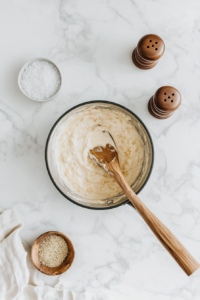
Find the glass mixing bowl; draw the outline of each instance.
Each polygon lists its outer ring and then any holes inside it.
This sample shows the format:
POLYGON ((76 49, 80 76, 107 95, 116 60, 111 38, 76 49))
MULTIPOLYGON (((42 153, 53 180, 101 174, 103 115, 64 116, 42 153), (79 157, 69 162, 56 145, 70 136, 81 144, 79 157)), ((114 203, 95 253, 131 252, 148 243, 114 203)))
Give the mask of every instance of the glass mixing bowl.
POLYGON ((63 114, 56 122, 53 126, 48 136, 46 144, 45 153, 45 158, 47 170, 52 181, 55 186, 60 192, 62 195, 72 202, 83 207, 93 209, 110 209, 129 202, 129 201, 124 193, 118 195, 107 199, 98 200, 94 199, 90 199, 82 197, 76 194, 68 188, 60 178, 56 163, 55 156, 55 144, 57 135, 59 131, 60 126, 69 118, 81 111, 91 107, 107 109, 116 110, 120 111, 130 117, 133 124, 142 138, 144 145, 144 159, 141 171, 139 175, 135 181, 131 186, 136 194, 140 192, 145 185, 149 178, 152 170, 153 165, 154 155, 153 143, 150 135, 146 127, 143 123, 138 116, 128 109, 116 103, 105 101, 92 101, 83 103, 76 106, 72 108, 63 114))

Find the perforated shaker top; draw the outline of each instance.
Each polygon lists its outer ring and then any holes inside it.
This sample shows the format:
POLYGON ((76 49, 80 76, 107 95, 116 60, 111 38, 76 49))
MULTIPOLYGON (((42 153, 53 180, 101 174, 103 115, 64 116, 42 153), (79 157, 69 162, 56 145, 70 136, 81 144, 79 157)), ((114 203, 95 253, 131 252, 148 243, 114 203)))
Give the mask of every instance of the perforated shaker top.
POLYGON ((165 49, 165 45, 163 40, 158 36, 153 34, 150 34, 143 36, 138 43, 138 51, 141 57, 148 60, 154 61, 159 59, 163 54, 165 49))
POLYGON ((175 88, 170 86, 163 86, 157 90, 154 96, 154 101, 156 106, 161 110, 166 112, 170 112, 174 111, 180 106, 181 102, 181 95, 179 91, 175 88))

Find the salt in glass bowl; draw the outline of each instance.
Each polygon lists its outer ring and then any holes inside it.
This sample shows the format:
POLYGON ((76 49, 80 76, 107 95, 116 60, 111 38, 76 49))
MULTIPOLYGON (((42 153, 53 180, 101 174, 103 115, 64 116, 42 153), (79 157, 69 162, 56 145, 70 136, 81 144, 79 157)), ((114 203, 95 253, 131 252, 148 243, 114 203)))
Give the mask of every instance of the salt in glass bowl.
POLYGON ((19 73, 18 78, 18 84, 19 88, 24 95, 28 98, 35 101, 39 102, 43 102, 51 100, 57 96, 61 88, 62 82, 62 78, 61 73, 57 65, 52 61, 48 59, 44 58, 38 58, 31 60, 24 64, 19 73), (24 71, 28 65, 37 61, 44 61, 48 62, 54 66, 57 70, 60 76, 60 85, 58 89, 55 94, 54 93, 51 97, 39 100, 31 97, 25 93, 21 85, 21 77, 24 71))

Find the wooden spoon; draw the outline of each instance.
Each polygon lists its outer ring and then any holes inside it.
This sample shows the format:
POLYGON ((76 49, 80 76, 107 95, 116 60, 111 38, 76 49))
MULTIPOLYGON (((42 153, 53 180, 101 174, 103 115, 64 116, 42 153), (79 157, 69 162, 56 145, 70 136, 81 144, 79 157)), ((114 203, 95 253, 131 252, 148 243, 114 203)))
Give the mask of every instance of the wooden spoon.
POLYGON ((93 159, 110 174, 111 174, 122 189, 128 198, 144 220, 159 240, 171 255, 185 272, 189 276, 198 269, 200 265, 187 250, 172 233, 144 204, 134 192, 129 185, 123 175, 119 163, 118 156, 117 152, 115 148, 109 144, 106 144, 106 147, 99 146, 92 149, 89 152, 90 157, 93 159))

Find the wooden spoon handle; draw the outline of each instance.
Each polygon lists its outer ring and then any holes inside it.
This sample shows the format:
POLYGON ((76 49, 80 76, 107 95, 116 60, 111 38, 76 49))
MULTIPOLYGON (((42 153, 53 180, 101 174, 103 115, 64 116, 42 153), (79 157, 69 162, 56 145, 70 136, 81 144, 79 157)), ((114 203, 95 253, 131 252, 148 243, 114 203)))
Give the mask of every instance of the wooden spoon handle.
POLYGON ((134 192, 126 181, 122 173, 118 169, 116 173, 112 169, 115 179, 127 196, 128 198, 145 221, 159 240, 171 255, 185 272, 188 275, 190 275, 198 269, 200 265, 187 250, 172 233, 143 203, 134 192))

